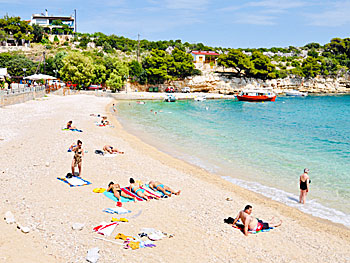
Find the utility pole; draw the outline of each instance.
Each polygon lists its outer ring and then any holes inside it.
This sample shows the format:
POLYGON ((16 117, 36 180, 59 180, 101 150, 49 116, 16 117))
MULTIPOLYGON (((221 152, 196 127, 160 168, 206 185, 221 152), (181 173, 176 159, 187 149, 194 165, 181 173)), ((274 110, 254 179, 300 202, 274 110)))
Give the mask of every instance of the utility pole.
POLYGON ((75 8, 74 11, 74 19, 75 33, 77 32, 77 14, 75 13, 77 13, 75 8))
POLYGON ((44 74, 46 74, 46 65, 45 54, 45 50, 43 53, 43 64, 44 70, 44 74))
POLYGON ((137 56, 137 60, 139 63, 140 49, 140 41, 139 37, 140 39, 140 34, 138 34, 138 41, 137 56))

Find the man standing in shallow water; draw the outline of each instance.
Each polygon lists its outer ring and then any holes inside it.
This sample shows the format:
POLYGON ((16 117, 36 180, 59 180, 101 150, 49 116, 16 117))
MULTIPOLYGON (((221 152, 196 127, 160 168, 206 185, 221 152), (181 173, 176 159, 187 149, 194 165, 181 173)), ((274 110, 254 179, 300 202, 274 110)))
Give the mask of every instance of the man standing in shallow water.
POLYGON ((248 231, 258 231, 271 228, 272 227, 277 227, 281 225, 283 221, 277 222, 279 223, 267 222, 263 222, 263 221, 251 216, 252 210, 252 206, 248 205, 243 209, 245 210, 240 211, 236 218, 233 221, 233 218, 229 217, 230 218, 223 220, 227 223, 230 224, 235 225, 240 218, 242 222, 244 226, 244 227, 243 231, 246 236, 248 236, 248 231))

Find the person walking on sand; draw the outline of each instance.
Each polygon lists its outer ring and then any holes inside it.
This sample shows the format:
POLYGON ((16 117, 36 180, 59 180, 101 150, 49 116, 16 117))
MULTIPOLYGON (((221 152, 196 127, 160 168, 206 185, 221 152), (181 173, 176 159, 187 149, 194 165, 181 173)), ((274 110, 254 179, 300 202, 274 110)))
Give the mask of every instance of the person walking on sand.
POLYGON ((74 175, 75 170, 75 166, 78 166, 79 172, 79 176, 81 176, 82 166, 82 158, 84 155, 84 151, 82 147, 82 143, 79 139, 77 142, 77 146, 72 148, 72 152, 74 152, 74 156, 73 158, 71 167, 72 171, 72 175, 74 175))
POLYGON ((169 196, 170 198, 172 194, 179 195, 181 191, 180 190, 176 192, 169 187, 165 185, 158 181, 150 181, 149 184, 149 186, 152 190, 157 191, 157 190, 162 192, 163 194, 169 196), (171 193, 168 193, 169 192, 171 193))
POLYGON ((122 191, 119 184, 116 184, 112 182, 111 181, 108 185, 107 192, 109 192, 113 193, 116 198, 120 201, 121 201, 121 197, 123 197, 131 199, 135 202, 136 202, 136 198, 133 197, 127 194, 122 191))
POLYGON ((136 184, 134 179, 132 178, 131 177, 129 181, 130 183, 130 188, 134 193, 140 197, 146 199, 144 200, 149 201, 149 197, 152 197, 158 200, 159 199, 161 198, 154 196, 148 193, 137 184, 136 184))
POLYGON ((228 218, 224 220, 224 222, 230 224, 235 225, 239 219, 241 220, 244 226, 243 231, 244 235, 248 236, 248 231, 258 231, 271 228, 272 227, 277 227, 281 225, 282 221, 276 223, 272 222, 264 222, 255 217, 251 216, 252 211, 252 207, 251 205, 247 205, 244 209, 244 210, 240 211, 235 219, 231 217, 228 218))
POLYGON ((117 153, 124 154, 124 152, 120 151, 119 150, 115 148, 110 145, 106 145, 103 147, 103 151, 107 152, 111 154, 117 153))
POLYGON ((307 194, 309 190, 309 185, 311 182, 311 181, 308 175, 309 169, 305 168, 304 171, 304 172, 300 177, 299 181, 300 191, 299 203, 305 204, 307 194))

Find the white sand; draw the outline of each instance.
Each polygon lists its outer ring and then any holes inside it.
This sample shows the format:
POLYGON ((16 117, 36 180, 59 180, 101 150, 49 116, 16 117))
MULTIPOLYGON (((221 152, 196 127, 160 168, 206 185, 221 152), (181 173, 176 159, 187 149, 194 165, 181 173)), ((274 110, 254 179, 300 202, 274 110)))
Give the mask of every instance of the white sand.
POLYGON ((2 221, 0 227, 3 234, 0 244, 0 262, 18 262, 19 255, 27 262, 84 262, 87 250, 96 246, 100 248, 100 262, 350 262, 350 229, 303 214, 299 211, 233 185, 216 176, 160 152, 124 131, 116 121, 112 119, 115 128, 99 128, 93 122, 99 119, 88 115, 92 113, 105 113, 106 106, 112 100, 86 95, 74 95, 69 97, 51 96, 46 100, 32 101, 0 109, 0 139, 1 150, 0 173, 1 215, 10 209, 20 223, 33 229, 29 234, 23 234, 13 225, 8 225, 2 221), (130 176, 145 182, 155 179, 182 191, 181 195, 159 201, 128 203, 123 206, 133 212, 122 217, 137 216, 128 223, 121 223, 114 232, 110 240, 119 232, 128 235, 136 235, 142 227, 152 227, 175 235, 174 238, 156 241, 157 248, 146 248, 133 251, 124 250, 121 246, 94 239, 97 235, 91 229, 102 221, 109 221, 116 216, 101 212, 104 208, 115 207, 115 203, 102 195, 91 192, 95 187, 106 187, 110 180, 127 186, 130 176), (254 215, 266 220, 274 216, 283 219, 283 226, 267 233, 245 236, 239 231, 223 223, 223 218, 234 215, 247 204, 253 204, 254 215), (56 179, 70 171, 72 154, 67 152, 68 146, 78 139, 82 139, 84 149, 88 151, 83 160, 83 178, 92 182, 92 185, 72 188, 56 179), (106 143, 126 152, 113 158, 103 158, 93 153, 95 149, 101 149, 106 143), (84 133, 60 130, 70 120, 84 133), (76 222, 85 223, 83 231, 73 231, 71 225, 76 222), (224 201, 228 196, 234 201, 224 201))

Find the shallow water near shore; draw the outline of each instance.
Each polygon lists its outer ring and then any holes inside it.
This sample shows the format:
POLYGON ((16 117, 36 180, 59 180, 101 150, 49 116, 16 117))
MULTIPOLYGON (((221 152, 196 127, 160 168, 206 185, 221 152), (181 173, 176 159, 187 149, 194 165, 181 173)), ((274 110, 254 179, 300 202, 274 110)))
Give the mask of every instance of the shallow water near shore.
POLYGON ((226 180, 316 216, 349 226, 350 224, 350 96, 311 96, 304 98, 278 97, 276 102, 254 103, 239 102, 232 100, 210 100, 203 102, 197 102, 190 100, 169 103, 158 101, 147 101, 144 105, 134 102, 118 102, 118 118, 123 126, 130 132, 163 151, 214 173, 220 174, 226 180), (305 167, 310 169, 311 184, 306 206, 298 204, 299 189, 298 184, 299 177, 305 167))

